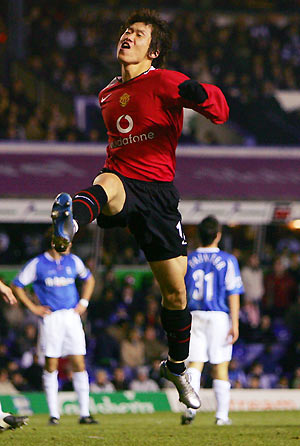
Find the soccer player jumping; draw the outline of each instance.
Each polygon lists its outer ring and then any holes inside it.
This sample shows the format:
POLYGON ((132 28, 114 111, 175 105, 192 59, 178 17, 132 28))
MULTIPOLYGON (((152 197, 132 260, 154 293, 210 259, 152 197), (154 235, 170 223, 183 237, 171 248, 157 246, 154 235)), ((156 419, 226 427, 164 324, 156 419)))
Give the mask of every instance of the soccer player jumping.
POLYGON ((196 408, 200 406, 199 398, 187 379, 184 362, 188 355, 191 323, 191 316, 187 306, 186 292, 184 278, 187 265, 187 245, 181 224, 181 216, 178 210, 179 195, 173 183, 175 171, 175 151, 182 128, 184 107, 197 111, 216 124, 223 124, 228 119, 228 105, 220 89, 213 85, 199 83, 178 72, 155 68, 161 66, 171 45, 171 34, 167 23, 160 18, 155 11, 139 10, 130 16, 122 28, 117 48, 117 57, 121 67, 121 76, 115 78, 99 93, 99 100, 108 135, 107 158, 103 169, 95 179, 92 186, 79 191, 73 198, 64 193, 58 195, 53 205, 52 214, 54 233, 53 241, 57 251, 63 251, 70 242, 78 226, 85 225, 96 219, 100 227, 128 226, 143 251, 160 286, 162 295, 161 321, 168 338, 169 356, 161 365, 161 375, 174 383, 179 393, 179 398, 187 407, 196 408))

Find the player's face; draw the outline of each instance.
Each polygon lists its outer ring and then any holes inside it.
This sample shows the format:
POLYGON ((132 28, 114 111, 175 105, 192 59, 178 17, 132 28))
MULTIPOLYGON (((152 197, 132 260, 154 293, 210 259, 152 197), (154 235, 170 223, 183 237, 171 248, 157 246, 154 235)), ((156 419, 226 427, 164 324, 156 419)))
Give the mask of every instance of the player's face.
POLYGON ((128 27, 120 38, 117 48, 117 57, 120 63, 125 65, 134 64, 138 64, 144 61, 149 60, 157 56, 154 54, 156 53, 148 54, 149 47, 151 42, 152 27, 151 25, 147 25, 141 22, 137 22, 128 27))

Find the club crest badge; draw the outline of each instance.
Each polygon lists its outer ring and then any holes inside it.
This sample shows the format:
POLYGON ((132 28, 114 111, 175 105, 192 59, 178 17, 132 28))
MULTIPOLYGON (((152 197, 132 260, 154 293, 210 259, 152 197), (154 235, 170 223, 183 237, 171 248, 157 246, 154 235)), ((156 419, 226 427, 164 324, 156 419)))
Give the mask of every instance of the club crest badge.
POLYGON ((130 99, 130 95, 126 93, 124 93, 120 98, 120 105, 123 107, 125 107, 128 103, 130 99))

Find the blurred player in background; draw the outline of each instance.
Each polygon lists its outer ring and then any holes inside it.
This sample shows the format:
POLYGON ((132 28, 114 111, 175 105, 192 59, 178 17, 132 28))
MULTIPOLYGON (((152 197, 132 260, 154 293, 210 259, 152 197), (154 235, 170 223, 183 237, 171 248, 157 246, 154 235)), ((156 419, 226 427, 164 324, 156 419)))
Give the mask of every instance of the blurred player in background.
POLYGON ((179 393, 180 400, 189 407, 199 408, 200 399, 187 380, 184 363, 189 351, 191 316, 187 306, 184 278, 187 262, 187 245, 181 224, 181 216, 178 210, 179 195, 173 183, 175 171, 175 151, 182 128, 184 107, 195 110, 216 124, 223 124, 228 118, 228 105, 221 90, 213 85, 199 83, 178 72, 154 68, 161 66, 171 45, 171 35, 168 25, 154 11, 142 10, 132 14, 123 26, 117 46, 117 57, 121 67, 121 76, 115 78, 99 93, 99 101, 108 135, 107 158, 104 168, 94 180, 93 185, 78 192, 73 199, 66 193, 59 194, 54 202, 52 213, 54 228, 54 246, 59 251, 65 250, 79 226, 91 223, 95 218, 101 228, 128 226, 143 251, 160 286, 162 297, 161 322, 168 336, 169 358, 161 364, 161 375, 174 383, 179 393))
MULTIPOLYGON (((0 403, 0 432, 7 430, 15 429, 22 426, 27 423, 28 417, 26 416, 16 416, 9 413, 3 412, 1 402, 0 403)), ((17 303, 17 300, 14 295, 11 289, 0 280, 0 294, 6 303, 13 305, 17 303)))
MULTIPOLYGON (((78 397, 80 415, 79 424, 93 424, 98 422, 89 414, 89 381, 84 358, 86 352, 85 337, 80 316, 86 311, 94 288, 95 280, 80 258, 69 253, 70 245, 63 255, 59 253, 52 247, 42 254, 27 262, 13 282, 12 289, 19 300, 33 313, 39 316, 39 349, 45 358, 43 379, 50 415, 49 424, 54 425, 59 424, 58 391, 58 361, 60 357, 70 356, 73 370, 73 385, 78 397), (24 287, 32 283, 34 291, 39 303, 37 304, 27 297, 24 287), (75 282, 76 278, 83 281, 80 298, 75 282)), ((51 234, 47 241, 50 245, 51 234)))
MULTIPOLYGON (((185 279, 186 283, 189 308, 192 314, 192 324, 188 371, 191 377, 191 384, 198 394, 200 387, 201 374, 205 362, 209 361, 213 368, 213 387, 217 403, 216 420, 216 425, 229 425, 232 421, 228 418, 230 398, 230 383, 228 379, 228 366, 232 356, 232 345, 239 337, 239 318, 240 296, 244 291, 237 259, 232 255, 219 249, 218 245, 221 238, 221 228, 215 216, 208 216, 199 224, 198 229, 201 245, 197 250, 189 254, 187 272, 185 279)), ((188 408, 181 419, 182 424, 190 424, 195 417, 196 411, 188 408)))

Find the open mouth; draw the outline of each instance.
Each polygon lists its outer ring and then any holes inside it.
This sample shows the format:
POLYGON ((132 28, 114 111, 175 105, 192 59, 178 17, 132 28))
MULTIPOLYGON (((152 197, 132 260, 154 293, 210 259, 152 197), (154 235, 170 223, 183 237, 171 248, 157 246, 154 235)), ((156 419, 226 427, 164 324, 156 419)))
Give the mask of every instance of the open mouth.
POLYGON ((121 48, 124 49, 130 49, 130 44, 126 41, 125 41, 121 44, 121 48))

